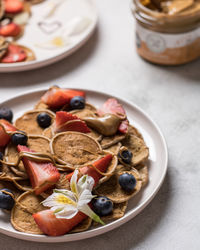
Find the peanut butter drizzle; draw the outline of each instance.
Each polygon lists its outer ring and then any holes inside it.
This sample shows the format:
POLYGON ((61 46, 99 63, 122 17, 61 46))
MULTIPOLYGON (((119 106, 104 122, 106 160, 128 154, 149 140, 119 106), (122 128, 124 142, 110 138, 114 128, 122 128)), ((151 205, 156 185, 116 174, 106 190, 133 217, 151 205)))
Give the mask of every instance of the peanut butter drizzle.
POLYGON ((112 114, 106 114, 105 116, 101 117, 96 117, 98 118, 92 117, 88 117, 83 119, 87 124, 90 127, 94 129, 98 132, 105 136, 110 136, 116 134, 117 131, 122 120, 124 120, 125 117, 120 118, 119 116, 112 114))

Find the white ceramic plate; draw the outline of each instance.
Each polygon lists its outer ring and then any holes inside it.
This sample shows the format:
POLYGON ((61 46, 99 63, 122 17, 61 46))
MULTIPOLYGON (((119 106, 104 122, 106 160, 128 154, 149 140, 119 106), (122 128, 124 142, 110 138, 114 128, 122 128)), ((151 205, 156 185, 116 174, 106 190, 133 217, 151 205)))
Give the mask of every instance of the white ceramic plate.
POLYGON ((6 72, 23 71, 42 67, 51 64, 60 60, 68 56, 77 50, 86 43, 93 33, 97 24, 97 10, 95 5, 92 0, 46 0, 39 4, 31 6, 32 15, 28 23, 25 27, 25 34, 16 42, 22 45, 26 46, 33 50, 36 56, 36 60, 35 61, 7 64, 0 63, 0 72, 6 72), (83 20, 84 25, 78 27, 79 32, 70 32, 72 33, 67 40, 66 45, 60 48, 46 49, 40 47, 37 45, 53 39, 56 37, 60 37, 60 34, 64 34, 78 23, 78 21, 83 20), (45 18, 43 17, 49 12, 46 10, 50 10, 50 4, 55 2, 60 3, 54 12, 52 16, 45 18))
MULTIPOLYGON (((25 240, 41 242, 60 242, 75 241, 95 236, 111 230, 121 225, 134 217, 145 208, 154 197, 160 188, 165 176, 167 169, 168 156, 166 142, 159 128, 151 119, 151 118, 135 105, 117 97, 116 98, 121 102, 125 109, 130 122, 140 130, 150 151, 150 155, 148 164, 149 168, 149 184, 130 201, 125 216, 104 226, 102 226, 84 232, 73 234, 68 234, 58 237, 52 237, 22 233, 17 231, 11 226, 8 215, 0 211, 0 232, 10 236, 25 240)), ((6 106, 11 108, 15 115, 15 119, 21 115, 26 111, 32 109, 35 103, 37 103, 40 98, 46 90, 40 90, 23 94, 4 102, 0 106, 6 106)), ((98 107, 107 99, 112 96, 107 94, 90 90, 85 90, 88 102, 98 107)))

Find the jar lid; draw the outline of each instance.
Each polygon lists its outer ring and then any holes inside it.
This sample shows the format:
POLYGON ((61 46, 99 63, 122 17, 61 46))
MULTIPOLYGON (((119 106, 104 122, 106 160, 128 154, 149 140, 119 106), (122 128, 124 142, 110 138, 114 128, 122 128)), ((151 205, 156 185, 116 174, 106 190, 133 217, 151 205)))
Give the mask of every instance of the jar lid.
MULTIPOLYGON (((164 32, 168 33, 169 32, 182 32, 193 29, 200 26, 200 0, 193 0, 193 4, 192 4, 187 8, 177 13, 165 13, 165 12, 155 8, 155 10, 147 7, 142 4, 141 0, 133 0, 132 10, 137 20, 143 24, 151 27, 156 30, 157 29, 161 30, 160 29, 164 32)), ((172 1, 167 1, 170 2, 174 2, 172 1)))

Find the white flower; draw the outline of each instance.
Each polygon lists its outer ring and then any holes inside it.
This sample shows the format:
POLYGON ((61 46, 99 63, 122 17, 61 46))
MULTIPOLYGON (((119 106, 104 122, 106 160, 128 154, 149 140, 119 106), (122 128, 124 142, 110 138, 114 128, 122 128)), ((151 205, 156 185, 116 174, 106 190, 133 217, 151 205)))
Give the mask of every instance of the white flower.
POLYGON ((42 202, 43 205, 49 207, 54 213, 57 218, 71 219, 72 218, 80 211, 90 217, 97 222, 104 224, 104 223, 100 218, 99 216, 94 213, 88 205, 88 204, 92 199, 94 197, 91 192, 93 188, 94 184, 94 179, 87 175, 83 175, 78 181, 78 174, 79 172, 77 168, 71 178, 70 185, 71 192, 70 190, 62 189, 54 189, 54 190, 53 194, 48 197, 47 199, 42 202))

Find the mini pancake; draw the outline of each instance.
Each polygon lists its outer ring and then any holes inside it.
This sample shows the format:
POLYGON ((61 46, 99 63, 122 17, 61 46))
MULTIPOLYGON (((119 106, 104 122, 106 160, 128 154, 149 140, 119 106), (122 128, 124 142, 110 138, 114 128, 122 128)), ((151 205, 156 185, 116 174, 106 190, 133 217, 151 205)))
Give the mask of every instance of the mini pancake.
POLYGON ((124 134, 115 134, 117 135, 107 137, 103 137, 103 138, 100 143, 103 149, 106 149, 114 145, 119 142, 121 142, 124 138, 125 140, 126 135, 124 134))
POLYGON ((98 142, 91 137, 85 134, 77 132, 68 131, 68 132, 59 133, 52 138, 50 146, 51 146, 51 153, 55 155, 65 164, 69 166, 74 168, 92 164, 95 161, 101 157, 102 151, 101 147, 98 142))
POLYGON ((136 129, 133 125, 129 125, 128 130, 128 134, 131 134, 136 136, 142 139, 143 139, 142 135, 141 134, 138 130, 139 129, 136 129))
POLYGON ((92 223, 92 219, 89 217, 85 219, 70 231, 70 233, 76 233, 85 231, 89 229, 92 223))
POLYGON ((121 143, 120 142, 118 143, 113 145, 107 148, 106 151, 108 151, 115 155, 118 155, 119 151, 121 147, 121 143))
MULTIPOLYGON (((23 180, 28 178, 27 176, 22 162, 16 167, 9 166, 5 164, 2 165, 2 172, 3 172, 5 176, 9 177, 15 180, 23 180)), ((7 162, 12 163, 16 163, 18 159, 18 153, 16 149, 16 147, 11 144, 9 144, 6 149, 5 152, 4 161, 7 162)))
POLYGON ((55 113, 58 111, 59 111, 59 109, 49 108, 47 104, 44 103, 40 100, 34 107, 34 109, 41 110, 39 109, 48 110, 52 112, 55 113))
MULTIPOLYGON (((149 154, 149 150, 144 141, 144 140, 132 134, 130 134, 122 141, 122 145, 126 147, 127 149, 131 151, 133 155, 131 163, 134 166, 148 159, 149 154)), ((119 161, 123 164, 124 164, 121 160, 119 157, 119 161)))
MULTIPOLYGON (((113 156, 112 160, 107 169, 106 173, 110 173, 109 175, 105 176, 102 177, 99 181, 99 185, 104 182, 108 180, 110 177, 111 179, 111 177, 115 171, 116 168, 118 164, 118 160, 117 156, 113 156)), ((111 152, 105 151, 104 150, 105 155, 110 153, 111 152)))
POLYGON ((70 190, 70 183, 68 179, 66 177, 67 174, 64 174, 64 173, 60 175, 60 179, 59 180, 55 185, 56 189, 65 189, 70 190))
POLYGON ((102 135, 96 131, 90 128, 91 132, 89 133, 87 133, 87 134, 99 142, 102 140, 102 135))
MULTIPOLYGON (((8 41, 5 40, 5 38, 0 36, 0 59, 3 58, 4 55, 6 54, 8 47, 9 44, 8 41)), ((0 7, 1 9, 1 5, 0 7)))
POLYGON ((50 139, 55 135, 53 131, 52 126, 51 126, 47 128, 43 131, 43 134, 44 136, 49 138, 50 139))
POLYGON ((15 197, 16 198, 20 196, 22 192, 16 188, 16 187, 12 185, 12 183, 4 181, 0 181, 0 189, 6 188, 12 191, 15 197))
POLYGON ((107 197, 115 203, 121 203, 127 201, 134 196, 139 192, 142 186, 142 181, 141 181, 139 172, 135 169, 132 169, 128 171, 116 171, 114 175, 110 177, 111 178, 107 181, 103 183, 98 187, 95 189, 95 193, 96 193, 100 196, 105 196, 107 197), (124 173, 133 174, 137 181, 135 189, 131 192, 127 192, 123 190, 119 184, 118 180, 120 175, 124 173))
POLYGON ((86 102, 85 107, 84 109, 74 110, 73 110, 69 112, 77 116, 81 119, 85 118, 86 117, 95 117, 97 116, 96 113, 97 110, 96 109, 94 106, 88 103, 87 104, 86 102))
POLYGON ((48 137, 35 135, 30 135, 28 139, 28 147, 36 152, 45 153, 50 153, 50 141, 48 137))
POLYGON ((147 184, 149 179, 148 168, 146 165, 143 165, 141 164, 138 170, 138 171, 140 174, 140 175, 142 182, 142 186, 148 185, 147 184))
POLYGON ((3 17, 5 9, 5 5, 3 0, 0 0, 0 19, 3 17))
MULTIPOLYGON (((6 176, 11 178, 15 180, 24 180, 28 179, 28 177, 24 169, 24 171, 21 171, 17 168, 3 164, 2 169, 3 172, 6 176)), ((20 165, 22 166, 19 166, 23 168, 23 166, 21 162, 20 165)))
POLYGON ((101 217, 101 218, 104 222, 113 221, 111 220, 116 220, 124 216, 126 210, 128 205, 128 201, 124 201, 126 202, 118 203, 113 203, 113 209, 112 213, 106 216, 101 217))
MULTIPOLYGON (((50 153, 50 148, 49 143, 50 143, 49 139, 43 136, 39 136, 31 135, 28 137, 28 141, 27 145, 28 147, 36 152, 43 153, 50 153)), ((11 173, 11 177, 16 176, 20 176, 25 178, 26 179, 27 179, 27 175, 22 162, 19 163, 18 167, 3 166, 3 171, 7 174, 9 169, 9 176, 11 173), (15 175, 12 174, 14 173, 15 175)), ((7 147, 5 151, 5 161, 11 163, 16 163, 18 159, 19 155, 17 150, 15 146, 10 143, 7 147)))
POLYGON ((45 209, 41 204, 41 203, 43 199, 39 196, 33 195, 35 194, 28 192, 24 192, 17 200, 18 204, 16 203, 12 210, 11 215, 11 223, 16 230, 27 233, 36 234, 43 234, 40 230, 35 222, 33 216, 31 215, 45 209), (22 206, 18 205, 21 204, 22 206))
POLYGON ((49 114, 52 118, 52 124, 54 119, 55 115, 54 113, 48 110, 44 110, 40 109, 42 110, 34 110, 26 112, 25 114, 16 120, 15 125, 18 129, 27 133, 28 134, 38 135, 42 135, 45 129, 40 127, 37 122, 37 117, 39 114, 44 112, 49 114))
POLYGON ((48 105, 44 103, 41 101, 40 101, 35 105, 34 109, 48 109, 48 105))

